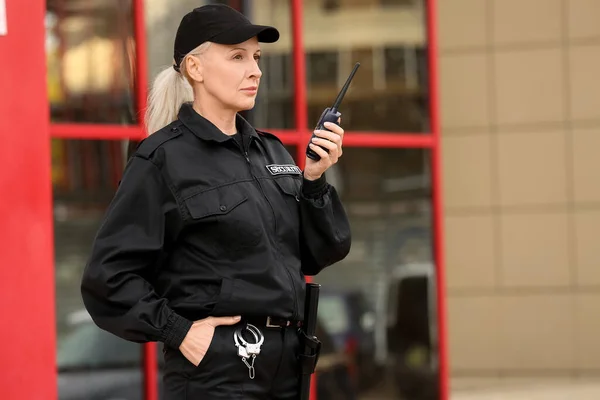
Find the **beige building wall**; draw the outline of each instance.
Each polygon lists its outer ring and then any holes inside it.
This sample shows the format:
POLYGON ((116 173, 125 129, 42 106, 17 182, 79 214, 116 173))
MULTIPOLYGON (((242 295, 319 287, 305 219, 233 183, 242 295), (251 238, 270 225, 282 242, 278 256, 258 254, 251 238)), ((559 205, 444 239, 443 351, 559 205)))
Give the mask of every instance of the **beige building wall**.
POLYGON ((441 97, 443 139, 446 255, 449 313, 451 372, 453 377, 567 376, 574 377, 600 372, 600 0, 439 0, 441 97))

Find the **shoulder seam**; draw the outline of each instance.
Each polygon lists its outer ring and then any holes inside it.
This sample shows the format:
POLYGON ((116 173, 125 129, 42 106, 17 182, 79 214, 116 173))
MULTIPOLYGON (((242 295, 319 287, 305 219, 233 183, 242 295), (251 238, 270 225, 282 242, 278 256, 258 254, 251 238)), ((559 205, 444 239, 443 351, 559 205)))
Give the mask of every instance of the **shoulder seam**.
POLYGON ((283 143, 280 138, 273 134, 269 132, 264 131, 256 129, 255 129, 258 134, 267 137, 271 137, 282 143, 283 143))
POLYGON ((139 145, 133 155, 143 158, 149 159, 156 149, 168 141, 182 135, 182 131, 178 128, 182 125, 180 121, 176 121, 144 139, 139 145))
MULTIPOLYGON (((183 204, 184 201, 181 197, 175 186, 171 182, 165 175, 163 169, 158 165, 152 159, 143 157, 142 155, 135 154, 131 157, 136 157, 146 161, 152 165, 156 172, 159 178, 169 191, 171 195, 174 199, 178 209, 180 217, 184 220, 186 213, 183 204)), ((173 138, 178 136, 182 133, 176 135, 169 138, 173 138)))

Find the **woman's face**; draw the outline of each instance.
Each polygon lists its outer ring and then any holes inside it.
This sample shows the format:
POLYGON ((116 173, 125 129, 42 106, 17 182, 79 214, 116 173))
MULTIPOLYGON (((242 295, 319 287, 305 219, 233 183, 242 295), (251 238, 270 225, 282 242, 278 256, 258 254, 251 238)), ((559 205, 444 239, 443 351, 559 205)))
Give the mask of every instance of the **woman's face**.
POLYGON ((261 54, 258 39, 254 37, 242 43, 234 45, 225 45, 212 43, 201 57, 202 92, 199 96, 210 96, 211 100, 215 100, 222 106, 237 112, 250 109, 254 107, 256 97, 262 73, 258 65, 261 54))

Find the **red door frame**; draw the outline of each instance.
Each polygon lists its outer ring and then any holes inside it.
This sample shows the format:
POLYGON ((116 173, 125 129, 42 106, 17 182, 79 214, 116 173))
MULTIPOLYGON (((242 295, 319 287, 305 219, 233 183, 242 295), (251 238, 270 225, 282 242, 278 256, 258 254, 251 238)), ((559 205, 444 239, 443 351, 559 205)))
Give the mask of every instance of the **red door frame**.
POLYGON ((50 176, 49 109, 46 79, 45 24, 45 1, 32 2, 7 0, 6 4, 7 34, 0 37, 0 133, 2 140, 0 151, 0 334, 2 370, 0 374, 0 398, 29 400, 38 399, 56 400, 56 354, 55 289, 52 213, 52 190, 50 176))
MULTIPOLYGON (((346 131, 344 146, 363 147, 408 148, 425 148, 431 151, 433 194, 433 219, 434 257, 436 265, 440 384, 440 399, 447 400, 449 396, 449 384, 447 340, 445 276, 443 245, 443 209, 441 164, 438 75, 437 0, 426 0, 426 19, 429 79, 429 111, 431 132, 422 134, 379 132, 368 132, 346 131)), ((143 0, 133 0, 136 50, 136 62, 135 89, 138 114, 138 124, 133 126, 81 124, 50 124, 50 137, 57 138, 98 139, 131 139, 138 140, 145 137, 142 111, 146 106, 148 74, 146 63, 147 55, 143 0)), ((304 166, 304 150, 310 138, 311 132, 307 124, 307 104, 305 58, 303 39, 303 9, 302 0, 289 0, 292 26, 295 103, 295 130, 270 130, 280 137, 285 144, 297 146, 297 158, 302 169, 304 166)), ((157 363, 156 346, 148 343, 144 348, 145 400, 158 400, 157 383, 157 363)), ((311 399, 317 399, 313 384, 311 399)))

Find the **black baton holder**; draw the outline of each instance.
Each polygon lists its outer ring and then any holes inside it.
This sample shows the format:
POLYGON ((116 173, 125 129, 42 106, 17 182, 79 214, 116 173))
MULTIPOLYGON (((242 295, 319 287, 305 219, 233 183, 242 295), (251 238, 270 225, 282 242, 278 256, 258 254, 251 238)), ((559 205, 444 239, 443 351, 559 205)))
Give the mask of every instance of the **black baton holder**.
POLYGON ((318 305, 320 285, 313 283, 307 283, 306 286, 305 312, 303 325, 299 332, 302 352, 299 356, 301 377, 300 386, 300 400, 308 400, 310 395, 310 390, 311 376, 314 372, 319 358, 321 347, 321 343, 315 334, 316 330, 318 305))
POLYGON ((301 365, 301 373, 304 375, 309 375, 314 373, 318 362, 320 352, 321 344, 320 340, 315 336, 309 336, 305 333, 301 331, 301 342, 305 349, 305 353, 309 354, 302 354, 299 356, 301 365))

